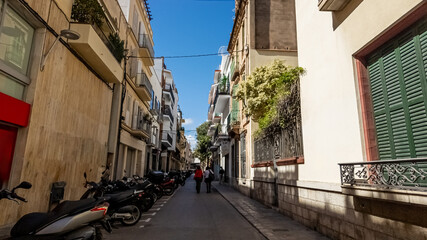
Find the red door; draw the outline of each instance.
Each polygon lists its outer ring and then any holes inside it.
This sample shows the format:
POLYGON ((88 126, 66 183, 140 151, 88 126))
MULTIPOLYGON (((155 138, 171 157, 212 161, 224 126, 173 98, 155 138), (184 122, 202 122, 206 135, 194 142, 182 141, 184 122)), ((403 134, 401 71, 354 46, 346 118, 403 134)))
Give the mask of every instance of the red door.
POLYGON ((9 179, 10 173, 13 157, 16 139, 17 133, 17 128, 4 125, 0 124, 0 187, 5 181, 6 183, 9 179))

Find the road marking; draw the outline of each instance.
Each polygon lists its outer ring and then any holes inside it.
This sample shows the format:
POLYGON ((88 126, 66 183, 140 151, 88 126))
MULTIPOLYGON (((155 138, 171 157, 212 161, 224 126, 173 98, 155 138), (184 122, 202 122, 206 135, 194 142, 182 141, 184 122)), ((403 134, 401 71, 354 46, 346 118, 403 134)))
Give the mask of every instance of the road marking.
POLYGON ((152 216, 156 215, 156 212, 152 212, 154 213, 143 213, 142 216, 148 216, 146 215, 152 216))
POLYGON ((140 225, 142 226, 139 226, 139 228, 144 228, 144 225, 140 225))
POLYGON ((140 223, 142 221, 147 223, 151 221, 151 218, 147 218, 146 220, 140 220, 140 223))

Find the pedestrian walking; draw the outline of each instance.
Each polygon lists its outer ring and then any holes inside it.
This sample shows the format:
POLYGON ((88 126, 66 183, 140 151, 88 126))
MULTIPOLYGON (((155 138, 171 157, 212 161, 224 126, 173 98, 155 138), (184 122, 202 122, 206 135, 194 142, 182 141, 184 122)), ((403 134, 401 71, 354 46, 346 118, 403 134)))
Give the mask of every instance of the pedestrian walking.
POLYGON ((225 172, 223 168, 221 166, 219 171, 220 177, 220 184, 224 182, 224 174, 225 172))
POLYGON ((203 179, 203 173, 200 167, 201 166, 197 166, 197 169, 195 171, 194 179, 196 182, 196 189, 197 193, 200 193, 201 183, 203 179))
POLYGON ((214 179, 214 174, 210 168, 211 167, 206 167, 206 169, 204 173, 204 180, 206 184, 207 192, 208 193, 212 192, 211 191, 211 183, 214 179))

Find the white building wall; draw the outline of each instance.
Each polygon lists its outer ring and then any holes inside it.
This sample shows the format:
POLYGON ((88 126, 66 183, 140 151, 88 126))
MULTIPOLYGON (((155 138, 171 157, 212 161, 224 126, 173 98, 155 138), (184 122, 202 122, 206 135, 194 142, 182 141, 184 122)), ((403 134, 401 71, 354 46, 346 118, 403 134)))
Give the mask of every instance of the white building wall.
MULTIPOLYGON (((302 122, 305 163, 299 166, 299 180, 327 182, 340 182, 339 162, 356 162, 365 160, 363 129, 359 107, 356 72, 352 55, 362 48, 391 26, 423 0, 377 0, 351 1, 350 4, 360 4, 352 11, 348 12, 342 11, 338 13, 318 11, 317 1, 307 0, 297 0, 296 5, 298 52, 298 59, 299 65, 308 71, 301 79, 301 92, 302 122), (338 25, 334 19, 345 19, 338 25)), ((345 9, 352 9, 351 6, 345 9)))

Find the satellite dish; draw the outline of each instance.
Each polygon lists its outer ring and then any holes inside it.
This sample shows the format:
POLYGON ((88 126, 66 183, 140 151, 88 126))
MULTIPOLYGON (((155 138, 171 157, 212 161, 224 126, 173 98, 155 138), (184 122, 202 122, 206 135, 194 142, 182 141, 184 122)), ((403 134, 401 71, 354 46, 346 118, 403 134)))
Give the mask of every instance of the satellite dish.
POLYGON ((218 51, 218 55, 224 56, 228 55, 227 47, 225 46, 221 46, 218 51))

